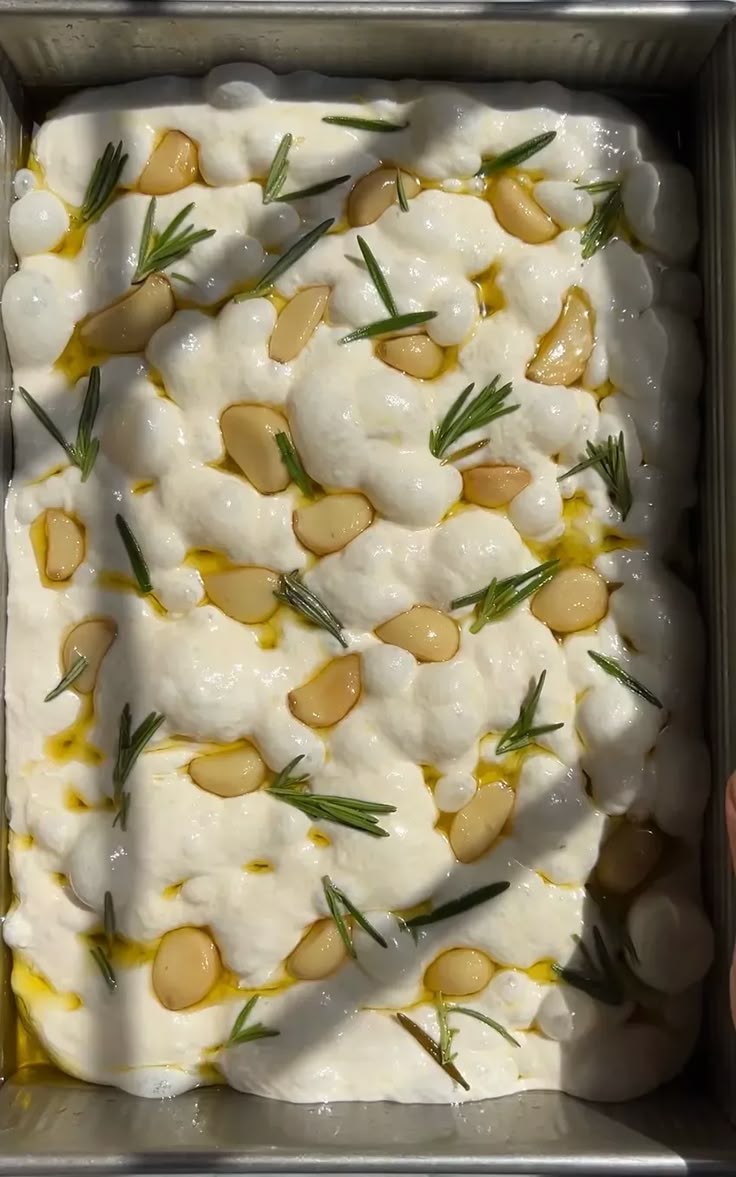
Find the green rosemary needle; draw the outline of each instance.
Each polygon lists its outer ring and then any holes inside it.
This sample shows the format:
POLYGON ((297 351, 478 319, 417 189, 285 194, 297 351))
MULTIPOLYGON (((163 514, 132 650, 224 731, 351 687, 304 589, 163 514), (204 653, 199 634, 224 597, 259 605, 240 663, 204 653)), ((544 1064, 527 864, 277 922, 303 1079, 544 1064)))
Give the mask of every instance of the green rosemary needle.
POLYGON ((604 671, 611 676, 617 679, 632 692, 641 697, 657 708, 662 710, 663 704, 651 691, 626 671, 620 662, 610 657, 588 649, 588 656, 604 671))
POLYGON ((113 968, 105 951, 102 947, 98 945, 90 948, 90 953, 98 968, 109 990, 113 993, 117 988, 117 980, 113 968))
POLYGON ((99 449, 99 440, 91 436, 99 406, 100 378, 100 368, 95 365, 90 369, 85 396, 78 424, 76 440, 74 444, 67 442, 53 421, 39 403, 21 386, 18 390, 19 394, 40 422, 68 456, 71 462, 81 470, 81 482, 86 481, 94 466, 99 449))
POLYGON ((576 191, 586 191, 591 194, 598 194, 611 192, 620 188, 620 181, 597 181, 586 184, 576 185, 576 191))
POLYGON ((448 1007, 441 992, 437 997, 435 1004, 439 1030, 439 1049, 442 1066, 453 1063, 457 1055, 452 1049, 454 1036, 458 1033, 457 1029, 450 1027, 448 1017, 448 1007))
POLYGON ((88 664, 88 659, 83 655, 78 655, 66 673, 60 680, 56 686, 43 698, 45 702, 51 701, 59 696, 72 686, 75 681, 79 678, 86 668, 88 664))
POLYGON ((581 254, 583 259, 587 260, 606 245, 614 235, 619 225, 623 208, 620 185, 617 184, 609 193, 605 200, 597 206, 591 218, 583 230, 581 237, 581 254))
POLYGON ((389 315, 393 317, 399 317, 399 311, 379 263, 364 238, 358 235, 357 241, 367 269, 375 287, 389 315))
POLYGON ((523 142, 490 160, 484 160, 476 175, 487 177, 491 175, 497 175, 505 171, 518 166, 540 151, 556 138, 556 132, 552 131, 541 134, 523 142))
POLYGON ((470 1090, 470 1085, 459 1071, 452 1061, 443 1061, 441 1045, 436 1042, 415 1022, 402 1012, 398 1012, 394 1015, 399 1023, 425 1051, 453 1080, 467 1091, 470 1090))
POLYGON ((317 486, 307 473, 299 456, 291 440, 285 432, 281 431, 276 433, 275 439, 284 465, 292 481, 297 485, 304 495, 310 498, 314 498, 317 492, 317 486))
POLYGON ((354 947, 351 928, 345 919, 341 908, 345 908, 347 912, 371 938, 383 948, 388 948, 386 940, 378 932, 359 909, 348 898, 342 890, 335 886, 327 875, 321 877, 326 902, 331 916, 334 921, 347 952, 354 960, 357 954, 354 947))
POLYGON ((79 216, 80 224, 91 223, 99 218, 111 201, 115 193, 120 177, 128 158, 128 154, 123 154, 123 144, 121 140, 116 147, 109 141, 102 155, 97 160, 89 182, 79 216))
POLYGON ((111 954, 114 940, 116 935, 116 922, 113 899, 112 893, 108 890, 104 894, 103 924, 108 954, 111 954))
POLYGON ((318 225, 300 238, 264 272, 251 290, 235 295, 233 301, 238 302, 264 296, 271 288, 278 277, 279 277, 309 251, 334 223, 334 218, 329 218, 318 225))
POLYGON ((293 142, 292 134, 288 133, 283 136, 275 154, 265 181, 263 192, 263 204, 267 204, 276 199, 286 180, 288 171, 288 155, 293 142))
POLYGON ((293 759, 276 777, 267 790, 269 794, 301 811, 312 820, 329 822, 355 829, 375 837, 387 837, 389 833, 378 824, 378 814, 395 812, 395 806, 348 797, 316 794, 305 791, 309 775, 293 776, 292 771, 302 759, 301 755, 293 759))
POLYGON ((453 1013, 461 1014, 475 1019, 481 1022, 498 1033, 511 1045, 518 1048, 521 1044, 499 1023, 493 1019, 479 1011, 472 1008, 454 1004, 446 1004, 445 1007, 446 1014, 453 1013))
POLYGON ((524 748, 535 741, 537 737, 558 730, 564 726, 563 722, 538 726, 534 726, 534 718, 546 677, 546 670, 543 670, 537 682, 533 680, 528 693, 521 707, 518 719, 500 738, 496 746, 496 754, 501 755, 524 748))
POLYGON ((450 454, 445 458, 448 449, 466 433, 484 427, 494 420, 519 409, 519 404, 509 405, 504 403, 513 390, 510 382, 498 388, 501 377, 498 375, 468 402, 469 397, 475 387, 473 382, 463 390, 450 407, 438 427, 430 432, 429 444, 431 453, 437 458, 451 461, 454 455, 450 454))
POLYGON ((116 525, 126 550, 133 574, 141 592, 145 594, 151 593, 153 588, 147 563, 144 557, 138 541, 124 517, 118 512, 115 517, 116 525))
POLYGON ((552 966, 553 972, 569 985, 608 1005, 621 1005, 625 999, 625 994, 622 976, 608 949, 604 939, 598 927, 593 927, 593 935, 595 958, 578 937, 573 937, 585 958, 586 971, 557 963, 552 966))
POLYGON ((401 131, 409 128, 409 123, 400 124, 382 119, 368 119, 359 117, 334 115, 336 116, 323 116, 322 121, 329 124, 369 131, 383 133, 388 133, 401 131))
POLYGON ((596 468, 607 487, 612 505, 618 510, 622 520, 626 519, 633 502, 625 450, 624 436, 622 431, 616 439, 612 434, 602 444, 594 444, 589 441, 586 446, 588 457, 558 477, 558 482, 577 474, 588 468, 596 468))
POLYGON ((152 196, 144 220, 138 253, 137 267, 132 279, 132 284, 138 284, 151 274, 159 272, 185 257, 196 244, 214 235, 217 230, 211 229, 195 230, 191 224, 182 230, 181 226, 194 207, 194 202, 190 203, 177 214, 160 234, 155 231, 156 198, 152 196))
POLYGON ((317 183, 306 188, 297 190, 287 193, 283 193, 276 197, 276 202, 289 203, 295 202, 302 199, 307 199, 327 192, 347 182, 351 178, 349 173, 323 181, 317 183))
POLYGON ((362 339, 371 338, 400 331, 405 328, 422 324, 436 317, 437 312, 431 311, 419 311, 390 317, 373 323, 357 329, 340 339, 339 344, 348 344, 362 339))
POLYGON ((123 831, 127 830, 127 819, 130 799, 130 795, 124 788, 131 771, 142 752, 164 721, 164 715, 151 711, 133 732, 131 706, 126 702, 121 714, 116 760, 113 770, 113 799, 116 811, 113 826, 119 822, 123 831))
POLYGON ((258 995, 253 995, 245 1004, 235 1020, 229 1036, 225 1044, 226 1047, 236 1046, 246 1042, 264 1038, 279 1036, 280 1031, 266 1026, 259 1022, 247 1026, 246 1022, 258 1000, 258 995))
POLYGON ((511 884, 507 881, 502 881, 483 886, 466 893, 453 900, 434 908, 431 912, 415 916, 405 922, 405 927, 412 933, 419 928, 437 923, 460 914, 494 898, 506 891, 511 884))
POLYGON ((525 572, 499 580, 494 578, 487 587, 470 594, 453 600, 450 605, 451 611, 472 604, 477 606, 476 617, 470 628, 470 632, 477 633, 487 624, 504 616, 535 593, 555 575, 559 566, 559 559, 551 559, 525 572))
POLYGON ((348 644, 343 635, 344 625, 303 582, 298 570, 280 575, 278 587, 274 595, 314 624, 324 629, 346 649, 348 644))
POLYGON ((409 203, 406 194, 402 176, 400 169, 397 169, 396 182, 397 198, 401 211, 405 212, 409 212, 409 203))

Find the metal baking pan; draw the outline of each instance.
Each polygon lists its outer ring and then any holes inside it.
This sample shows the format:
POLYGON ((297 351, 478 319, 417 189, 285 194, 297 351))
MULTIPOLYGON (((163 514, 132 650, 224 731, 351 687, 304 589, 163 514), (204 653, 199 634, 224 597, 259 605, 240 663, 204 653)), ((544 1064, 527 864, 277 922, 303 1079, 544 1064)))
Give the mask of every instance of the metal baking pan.
MULTIPOLYGON (((151 1172, 401 1171, 536 1174, 736 1174, 736 1076, 736 1036, 728 1012, 728 969, 736 925, 734 890, 720 816, 726 772, 736 765, 736 406, 732 378, 736 365, 736 66, 736 8, 725 0, 624 3, 606 0, 447 3, 443 0, 307 4, 258 0, 0 0, 0 150, 0 281, 13 265, 6 229, 12 179, 30 122, 64 89, 167 72, 196 74, 233 59, 254 60, 281 72, 299 67, 346 75, 413 76, 453 79, 554 78, 569 85, 614 91, 651 118, 698 174, 703 232, 700 263, 705 290, 703 333, 707 362, 697 559, 710 646, 708 693, 704 704, 713 756, 713 797, 704 859, 706 892, 717 935, 717 957, 706 995, 704 1023, 698 1053, 680 1082, 630 1105, 590 1105, 556 1094, 529 1094, 459 1107, 342 1104, 313 1107, 272 1102, 213 1087, 158 1104, 53 1075, 30 1084, 13 1079, 13 1015, 7 955, 0 965, 2 1085, 0 1092, 0 1174, 151 1172)), ((6 485, 10 470, 9 367, 4 350, 0 355, 4 397, 0 472, 6 485)))

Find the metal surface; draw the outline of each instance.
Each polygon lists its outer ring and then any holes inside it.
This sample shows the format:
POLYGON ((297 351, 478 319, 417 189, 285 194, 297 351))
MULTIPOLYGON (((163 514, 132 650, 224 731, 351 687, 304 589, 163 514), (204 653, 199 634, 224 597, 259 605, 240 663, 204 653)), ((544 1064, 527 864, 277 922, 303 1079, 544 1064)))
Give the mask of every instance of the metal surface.
MULTIPOLYGON (((736 621, 729 618, 736 581, 736 403, 732 393, 736 343, 736 30, 717 40, 734 8, 724 2, 618 4, 614 2, 546 3, 323 3, 318 5, 240 0, 66 0, 0 0, 0 41, 9 91, 0 86, 1 127, 0 226, 5 225, 12 172, 17 164, 22 137, 20 105, 9 97, 20 82, 26 112, 39 109, 58 88, 164 72, 197 73, 225 60, 252 59, 281 71, 307 67, 333 73, 456 78, 551 77, 585 86, 623 90, 634 104, 656 92, 679 96, 668 110, 692 113, 704 235, 701 258, 705 289, 704 329, 707 355, 700 553, 711 654, 708 707, 715 785, 706 856, 706 885, 719 943, 699 1055, 682 1082, 631 1105, 587 1105, 558 1094, 533 1094, 459 1107, 342 1104, 312 1108, 272 1102, 212 1088, 158 1104, 61 1078, 22 1086, 10 1078, 0 1090, 0 1175, 55 1172, 432 1171, 541 1174, 679 1175, 686 1172, 736 1174, 736 1136, 717 1106, 736 1112, 736 1039, 728 1016, 727 975, 735 923, 733 888, 720 818, 724 775, 736 762, 736 621)), ((2 349, 0 363, 3 387, 2 474, 9 475, 8 362, 2 349)), ((11 266, 7 234, 0 229, 0 280, 11 266)), ((8 998, 7 961, 0 957, 0 997, 8 998)), ((4 1001, 3 1037, 9 1042, 10 1004, 4 1001)), ((12 1055, 4 1053, 3 1075, 12 1071, 12 1055)))

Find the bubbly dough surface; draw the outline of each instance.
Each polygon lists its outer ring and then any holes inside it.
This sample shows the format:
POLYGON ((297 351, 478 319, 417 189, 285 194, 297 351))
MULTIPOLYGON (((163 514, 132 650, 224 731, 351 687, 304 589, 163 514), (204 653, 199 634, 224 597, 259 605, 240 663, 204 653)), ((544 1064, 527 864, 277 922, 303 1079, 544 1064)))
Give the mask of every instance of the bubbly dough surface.
POLYGON ((547 83, 468 86, 342 81, 240 65, 217 68, 201 81, 166 78, 83 93, 66 101, 35 133, 30 170, 20 172, 9 226, 20 265, 3 290, 2 313, 16 379, 73 441, 92 363, 100 365, 99 456, 86 482, 18 394, 12 402, 16 468, 5 514, 10 566, 7 684, 9 797, 14 904, 3 933, 14 954, 13 985, 24 1015, 50 1056, 72 1074, 146 1096, 172 1095, 214 1080, 276 1099, 453 1102, 550 1087, 597 1100, 636 1097, 677 1073, 693 1044, 712 939, 698 897, 698 845, 709 770, 700 730, 702 633, 691 593, 666 566, 693 496, 699 376, 697 279, 686 269, 697 238, 692 181, 623 107, 547 83), (171 129, 187 135, 199 151, 196 183, 156 199, 158 229, 193 201, 187 223, 216 231, 166 270, 177 310, 136 354, 93 353, 83 342, 82 325, 130 291, 149 197, 136 188, 151 155, 171 129), (299 542, 291 518, 307 502, 296 485, 264 495, 225 456, 220 418, 231 404, 267 405, 283 414, 307 474, 327 492, 361 492, 374 508, 373 523, 340 550, 317 558, 299 542), (251 742, 272 777, 298 755, 312 791, 389 803, 384 839, 311 819, 263 789, 228 798, 198 788, 187 769, 195 756, 251 742), (562 637, 535 616, 530 599, 473 634, 473 607, 450 611, 450 601, 552 559, 595 568, 609 586, 608 612, 594 627, 562 637), (282 605, 269 622, 248 625, 224 614, 205 593, 207 571, 245 564, 301 574, 343 624, 347 649, 282 605), (425 972, 444 951, 471 947, 492 962, 490 983, 461 1002, 502 1025, 516 1045, 483 1021, 451 1014, 455 1063, 470 1089, 459 1088, 392 1016, 403 1010, 435 1040, 441 1027, 425 972), (443 350, 441 373, 424 381, 384 364, 370 338, 343 346, 342 336, 388 314, 359 254, 358 234, 376 255, 400 312, 436 311, 423 330, 443 350), (164 934, 188 926, 208 929, 221 955, 223 974, 206 999, 185 1010, 164 1009, 152 986, 152 962, 164 934), (355 957, 325 979, 293 981, 286 962, 307 931, 326 916, 325 874, 365 913, 388 947, 354 927, 355 957), (555 228, 550 241, 531 245, 501 227, 479 165, 545 130, 557 137, 513 173, 555 228), (593 351, 572 387, 537 383, 526 374, 541 339, 556 326, 569 290, 580 291, 594 323, 593 351), (496 376, 511 382, 514 411, 461 438, 486 447, 442 465, 428 440, 465 385, 479 390, 496 376), (342 653, 360 655, 361 698, 333 728, 313 729, 291 713, 287 696, 342 653), (599 849, 626 824, 656 831, 663 853, 643 884, 608 903, 595 888, 599 849), (76 624, 98 616, 114 620, 118 634, 101 664, 93 696, 44 697, 62 675, 61 646, 76 624), (375 636, 377 627, 421 603, 456 619, 460 648, 448 662, 424 662, 375 636), (593 949, 593 928, 628 948, 626 995, 610 1005, 557 978, 553 962, 586 968, 576 937, 593 949), (458 861, 448 834, 456 815, 501 780, 513 791, 513 810, 490 847, 475 861, 458 861), (373 224, 351 228, 346 211, 350 188, 380 165, 399 167, 422 182, 406 213, 394 201, 373 224), (329 286, 328 312, 299 355, 284 364, 269 358, 269 341, 283 305, 308 286, 329 286), (131 799, 126 831, 113 824, 112 781, 121 712, 129 702, 135 725, 152 709, 166 717, 127 778, 131 799), (44 512, 62 510, 85 527, 85 557, 70 579, 52 582, 42 576, 44 512), (624 434, 633 503, 623 521, 595 468, 558 482, 592 444, 624 434), (77 217, 97 157, 120 140, 127 154, 118 197, 83 231, 77 217), (462 472, 481 463, 521 467, 529 484, 499 509, 464 499, 462 472), (624 216, 611 242, 585 259, 580 235, 602 201, 580 185, 619 182, 624 216), (293 135, 285 193, 349 173, 350 180, 311 199, 264 203, 263 183, 284 134, 293 135), (278 279, 270 296, 234 302, 296 239, 329 217, 334 228, 278 279), (520 752, 498 755, 496 745, 545 671, 536 724, 560 725, 520 752), (399 920, 500 880, 511 884, 501 896, 410 935, 399 920), (149 565, 154 594, 137 593, 114 519, 123 513, 149 565), (114 993, 96 966, 106 891, 115 903, 114 993), (251 993, 261 994, 252 1016, 280 1035, 225 1046, 238 1013, 251 993), (600 669, 588 651, 614 658, 660 700, 661 710, 600 669), (405 125, 392 134, 326 124, 330 113, 405 125))

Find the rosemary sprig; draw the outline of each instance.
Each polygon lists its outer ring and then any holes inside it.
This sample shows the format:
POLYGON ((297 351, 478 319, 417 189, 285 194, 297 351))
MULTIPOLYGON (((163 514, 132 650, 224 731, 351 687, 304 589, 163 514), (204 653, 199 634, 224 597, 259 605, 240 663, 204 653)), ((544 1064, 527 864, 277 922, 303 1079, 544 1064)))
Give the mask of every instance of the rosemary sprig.
POLYGON ((314 498, 317 492, 317 486, 307 473, 299 456, 291 440, 285 432, 281 431, 276 433, 275 439, 284 465, 292 481, 297 485, 304 495, 310 498, 314 498))
POLYGON ((436 317, 437 312, 431 311, 419 311, 390 317, 373 323, 357 329, 340 339, 338 343, 343 344, 351 343, 358 340, 377 337, 382 335, 401 331, 405 328, 422 324, 436 317))
POLYGON ((490 160, 484 160, 476 175, 486 177, 492 175, 497 175, 511 168, 517 167, 550 143, 556 138, 556 131, 550 131, 531 138, 523 142, 490 160))
POLYGON ((536 740, 539 736, 558 730, 564 726, 563 722, 538 726, 534 726, 534 718, 546 677, 546 668, 540 676, 538 681, 533 680, 529 690, 520 710, 519 716, 515 723, 503 733, 496 746, 496 754, 501 755, 524 748, 536 740))
POLYGON ((468 1016, 477 1020, 488 1026, 502 1036, 511 1045, 518 1048, 521 1044, 499 1023, 493 1019, 479 1011, 472 1008, 454 1004, 445 1004, 446 1013, 456 1013, 468 1016))
POLYGON ((267 789, 268 793, 298 809, 312 820, 330 822, 358 830, 376 837, 386 837, 389 833, 378 824, 378 814, 395 812, 395 806, 347 797, 315 794, 304 791, 309 775, 292 776, 292 770, 304 757, 300 755, 285 766, 267 789))
POLYGON ((453 1080, 467 1091, 471 1090, 470 1085, 459 1071, 452 1061, 443 1061, 441 1045, 436 1042, 415 1022, 402 1012, 398 1012, 394 1015, 399 1023, 425 1051, 453 1080))
POLYGON ((419 928, 437 923, 460 914, 494 898, 506 891, 511 884, 507 881, 503 881, 486 885, 471 891, 435 908, 431 912, 415 916, 404 922, 404 926, 412 933, 419 928))
POLYGON ((151 593, 153 588, 147 563, 144 557, 138 541, 127 522, 121 514, 117 513, 115 517, 116 525, 127 553, 133 574, 141 592, 145 594, 151 593))
POLYGON ((214 235, 217 230, 211 229, 203 229, 195 230, 191 224, 182 230, 181 226, 194 207, 194 202, 190 203, 177 214, 160 234, 155 231, 156 198, 152 196, 144 220, 138 254, 136 270, 132 279, 132 284, 139 284, 150 274, 161 271, 186 256, 196 244, 214 235))
POLYGON ((130 794, 123 788, 139 756, 164 721, 164 715, 151 711, 136 729, 132 732, 132 715, 130 705, 126 703, 121 713, 116 760, 113 770, 113 798, 116 810, 113 826, 119 822, 122 830, 126 830, 130 798, 130 794))
POLYGON ((322 121, 329 124, 382 133, 388 133, 401 131, 409 128, 409 123, 400 124, 382 119, 371 119, 349 116, 323 116, 322 121))
POLYGON ((346 649, 348 644, 343 635, 344 625, 303 582, 298 570, 280 575, 278 587, 274 595, 314 624, 324 629, 346 649))
POLYGON ((86 481, 94 466, 99 449, 99 440, 91 436, 99 406, 100 370, 96 365, 90 369, 85 396, 78 424, 76 440, 74 444, 67 442, 51 418, 42 407, 24 387, 18 387, 19 394, 40 422, 63 449, 72 463, 80 469, 82 482, 86 481))
POLYGON ((620 188, 620 181, 597 181, 590 183, 576 186, 576 191, 586 191, 592 194, 597 194, 610 192, 620 188))
POLYGON ((664 708, 662 702, 645 686, 627 672, 618 660, 589 649, 588 656, 605 672, 619 681, 635 694, 643 698, 658 709, 664 708))
POLYGON ((559 566, 559 559, 551 559, 525 572, 499 580, 494 578, 487 587, 451 601, 450 606, 451 610, 473 604, 477 606, 476 617, 470 627, 470 632, 477 633, 487 624, 504 616, 537 591, 554 576, 559 566))
POLYGON ((314 246, 321 237, 330 229, 334 222, 334 218, 329 218, 301 237, 265 271, 251 290, 235 295, 233 301, 239 302, 262 296, 270 290, 276 280, 314 246))
POLYGON ((375 287, 389 315, 393 317, 399 317, 398 308, 379 264, 373 253, 364 238, 358 235, 357 241, 367 269, 375 287))
POLYGON ((116 933, 116 921, 114 909, 113 897, 111 891, 105 891, 104 896, 103 925, 108 954, 111 954, 116 933))
POLYGON ((498 375, 466 404, 474 388, 474 383, 469 384, 459 395, 448 410, 438 427, 430 432, 429 444, 431 453, 437 458, 449 461, 454 455, 446 455, 448 448, 467 432, 484 427, 494 420, 517 410, 519 405, 508 405, 504 403, 513 390, 510 382, 498 387, 501 377, 498 375))
POLYGON ((229 1036, 225 1044, 226 1047, 236 1046, 246 1042, 264 1038, 279 1036, 281 1031, 266 1026, 259 1022, 246 1026, 247 1020, 258 1000, 258 995, 253 995, 245 1004, 235 1020, 229 1036))
POLYGON ((347 912, 371 938, 383 948, 388 948, 387 942, 370 923, 365 916, 348 898, 343 891, 335 886, 327 875, 321 877, 326 902, 331 916, 334 921, 347 952, 354 960, 357 955, 353 944, 352 931, 341 910, 343 906, 347 912))
POLYGON ((276 199, 286 180, 288 171, 288 155, 293 142, 293 136, 287 132, 282 138, 275 154, 265 181, 262 198, 263 204, 267 204, 276 199))
POLYGON ((456 1028, 451 1028, 448 1019, 448 1007, 441 993, 439 993, 435 1004, 439 1029, 439 1047, 442 1066, 453 1063, 457 1055, 452 1049, 453 1039, 458 1032, 456 1028))
POLYGON ((317 183, 306 188, 279 195, 275 198, 276 202, 289 203, 319 195, 331 190, 350 180, 350 174, 345 174, 334 178, 317 183))
POLYGON ((583 230, 581 237, 581 255, 583 259, 587 260, 610 241, 618 227, 623 207, 620 184, 617 184, 609 193, 605 200, 597 206, 591 218, 583 230))
POLYGON ((397 169, 396 180, 397 199, 402 212, 410 212, 409 203, 406 194, 402 176, 400 169, 397 169))
POLYGON ((593 936, 595 955, 596 959, 578 937, 573 937, 585 958, 587 968, 585 972, 576 968, 555 963, 552 967, 554 973, 569 985, 608 1005, 621 1005, 626 998, 621 974, 610 954, 604 939, 598 927, 593 927, 593 936))
POLYGON ((595 467, 606 484, 612 505, 618 510, 622 520, 626 519, 633 502, 625 450, 624 436, 622 431, 616 439, 612 434, 602 444, 594 444, 589 441, 586 446, 588 457, 558 477, 558 482, 589 468, 595 467))
POLYGON ((109 990, 113 993, 117 988, 117 980, 112 966, 104 949, 97 945, 89 949, 90 953, 98 968, 109 990))
POLYGON ((51 701, 59 696, 72 686, 75 681, 79 678, 86 668, 88 664, 88 660, 86 656, 79 654, 66 673, 57 684, 44 698, 45 702, 51 701))
POLYGON ((112 200, 121 175, 128 158, 128 154, 123 154, 123 144, 121 140, 116 147, 109 141, 102 155, 96 162, 85 195, 79 216, 80 224, 86 224, 98 219, 112 200))

